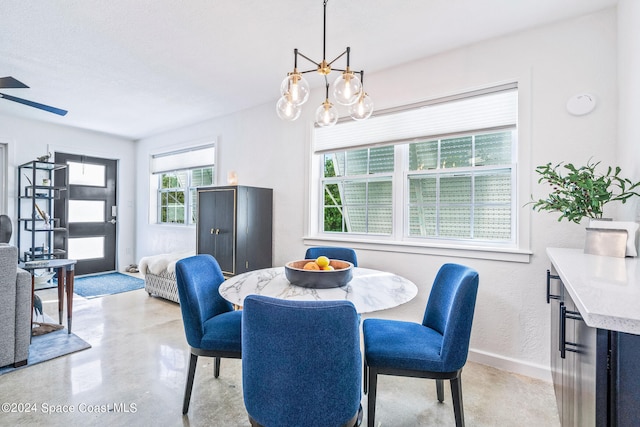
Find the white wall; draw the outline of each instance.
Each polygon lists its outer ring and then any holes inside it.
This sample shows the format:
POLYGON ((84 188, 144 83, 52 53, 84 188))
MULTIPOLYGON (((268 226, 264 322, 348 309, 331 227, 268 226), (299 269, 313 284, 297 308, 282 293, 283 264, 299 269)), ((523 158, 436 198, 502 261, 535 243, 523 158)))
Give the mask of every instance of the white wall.
MULTIPOLYGON (((616 9, 610 9, 592 15, 484 42, 377 73, 367 74, 367 90, 373 97, 378 109, 396 106, 520 78, 528 114, 522 118, 523 139, 530 142, 531 164, 519 165, 531 171, 539 164, 561 161, 583 163, 592 157, 608 165, 616 162, 617 102, 616 9), (569 96, 586 91, 597 95, 598 107, 588 116, 576 117, 566 113, 565 105, 569 96)), ((310 129, 313 111, 321 100, 321 89, 315 89, 313 97, 305 107, 303 117, 294 123, 283 123, 276 117, 274 103, 140 141, 135 148, 138 161, 137 192, 140 203, 136 226, 137 257, 168 251, 195 248, 195 230, 186 228, 166 227, 149 224, 144 201, 148 199, 148 157, 154 150, 209 137, 218 138, 218 183, 225 184, 227 170, 237 170, 240 184, 274 188, 274 266, 303 255, 308 207, 308 184, 310 129)), ((413 280, 419 287, 418 297, 405 305, 374 315, 421 321, 432 279, 443 262, 461 262, 478 269, 481 279, 471 344, 470 359, 549 380, 549 307, 544 300, 545 271, 549 266, 545 247, 582 247, 584 226, 558 222, 553 214, 535 213, 531 215, 531 263, 519 263, 358 250, 359 262, 364 266, 391 270, 413 280)), ((544 196, 544 189, 536 184, 537 178, 532 172, 529 183, 535 198, 544 196)), ((520 195, 525 202, 530 195, 520 195)))
MULTIPOLYGON (((638 137, 640 133, 640 80, 640 38, 638 34, 638 27, 640 23, 640 2, 633 0, 620 0, 618 7, 618 56, 619 112, 619 138, 618 153, 619 163, 625 175, 634 181, 640 181, 640 145, 638 137)), ((640 221, 640 202, 639 198, 634 198, 621 209, 620 219, 630 221, 640 221)))
POLYGON ((144 203, 152 198, 149 192, 149 159, 152 154, 172 150, 178 147, 193 145, 199 141, 215 139, 217 147, 216 179, 219 185, 226 185, 228 171, 236 171, 239 185, 274 188, 274 249, 299 246, 303 234, 301 197, 305 191, 304 165, 307 140, 302 121, 285 127, 275 114, 275 107, 269 104, 239 114, 205 122, 199 125, 177 130, 140 141, 136 145, 136 155, 139 160, 137 174, 137 191, 140 203, 136 226, 137 258, 160 253, 195 250, 195 227, 149 224, 150 211, 156 206, 148 206, 144 203), (296 220, 291 221, 287 218, 293 214, 296 220))
POLYGON ((117 264, 119 270, 134 262, 135 245, 134 236, 135 200, 134 171, 136 167, 134 141, 59 125, 22 119, 0 114, 0 142, 9 144, 7 211, 12 218, 16 218, 17 210, 15 199, 17 195, 16 184, 17 166, 26 163, 51 151, 52 155, 55 151, 99 157, 118 160, 119 180, 117 199, 119 207, 117 230, 118 247, 117 264))

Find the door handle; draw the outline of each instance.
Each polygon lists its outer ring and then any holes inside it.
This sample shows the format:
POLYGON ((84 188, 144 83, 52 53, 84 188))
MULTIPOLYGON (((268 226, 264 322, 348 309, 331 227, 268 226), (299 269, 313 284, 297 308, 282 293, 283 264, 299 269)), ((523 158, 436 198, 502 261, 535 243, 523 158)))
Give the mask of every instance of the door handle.
POLYGON ((115 225, 116 224, 116 220, 117 219, 113 218, 110 220, 106 222, 108 222, 115 225))

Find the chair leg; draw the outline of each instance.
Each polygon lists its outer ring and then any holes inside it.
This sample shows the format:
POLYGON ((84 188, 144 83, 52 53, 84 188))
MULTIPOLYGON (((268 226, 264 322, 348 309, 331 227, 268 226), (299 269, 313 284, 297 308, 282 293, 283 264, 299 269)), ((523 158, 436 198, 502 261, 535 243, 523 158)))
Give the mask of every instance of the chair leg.
POLYGON ((370 427, 375 427, 375 408, 376 400, 377 378, 377 373, 368 366, 368 403, 367 426, 370 427))
POLYGON ((438 379, 436 380, 437 398, 440 403, 444 402, 444 380, 438 379))
POLYGON ((360 403, 359 407, 357 415, 356 415, 354 423, 352 427, 360 427, 363 419, 363 409, 361 404, 360 403))
POLYGON ((464 421, 463 402, 462 393, 461 378, 459 375, 458 377, 450 380, 454 412, 456 424, 456 427, 464 427, 464 421))
POLYGON ((184 399, 183 404, 183 414, 187 413, 189 408, 190 400, 193 384, 197 363, 198 356, 192 353, 191 353, 188 371, 187 381, 186 383, 184 399))
POLYGON ((220 368, 221 358, 219 357, 215 357, 214 368, 214 377, 217 378, 219 377, 220 372, 220 368))
POLYGON ((363 364, 363 389, 365 396, 368 392, 368 367, 366 361, 366 359, 363 364))

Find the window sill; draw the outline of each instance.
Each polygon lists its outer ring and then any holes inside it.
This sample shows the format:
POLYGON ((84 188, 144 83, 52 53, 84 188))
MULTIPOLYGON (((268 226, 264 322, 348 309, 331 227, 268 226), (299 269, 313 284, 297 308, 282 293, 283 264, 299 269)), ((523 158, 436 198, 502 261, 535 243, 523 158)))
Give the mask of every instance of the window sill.
POLYGON ((357 249, 403 253, 407 253, 442 256, 467 258, 502 261, 525 263, 529 263, 532 253, 530 250, 519 249, 515 248, 502 248, 481 246, 475 247, 450 244, 428 244, 407 242, 387 241, 351 238, 347 239, 327 236, 307 236, 302 239, 304 243, 311 246, 333 244, 351 247, 357 249))
POLYGON ((150 225, 153 225, 161 227, 168 227, 183 228, 192 227, 190 228, 195 228, 195 224, 191 224, 171 223, 153 223, 150 225))

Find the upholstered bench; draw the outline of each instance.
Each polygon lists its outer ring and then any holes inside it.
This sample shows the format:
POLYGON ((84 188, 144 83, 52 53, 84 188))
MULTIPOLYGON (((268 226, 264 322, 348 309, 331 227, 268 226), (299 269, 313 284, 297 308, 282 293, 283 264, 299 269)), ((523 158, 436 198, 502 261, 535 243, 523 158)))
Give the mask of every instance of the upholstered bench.
POLYGON ((145 275, 145 289, 151 297, 153 295, 179 303, 175 271, 175 265, 178 260, 195 255, 195 251, 183 252, 167 254, 162 254, 144 257, 140 260, 139 267, 140 272, 145 275))

